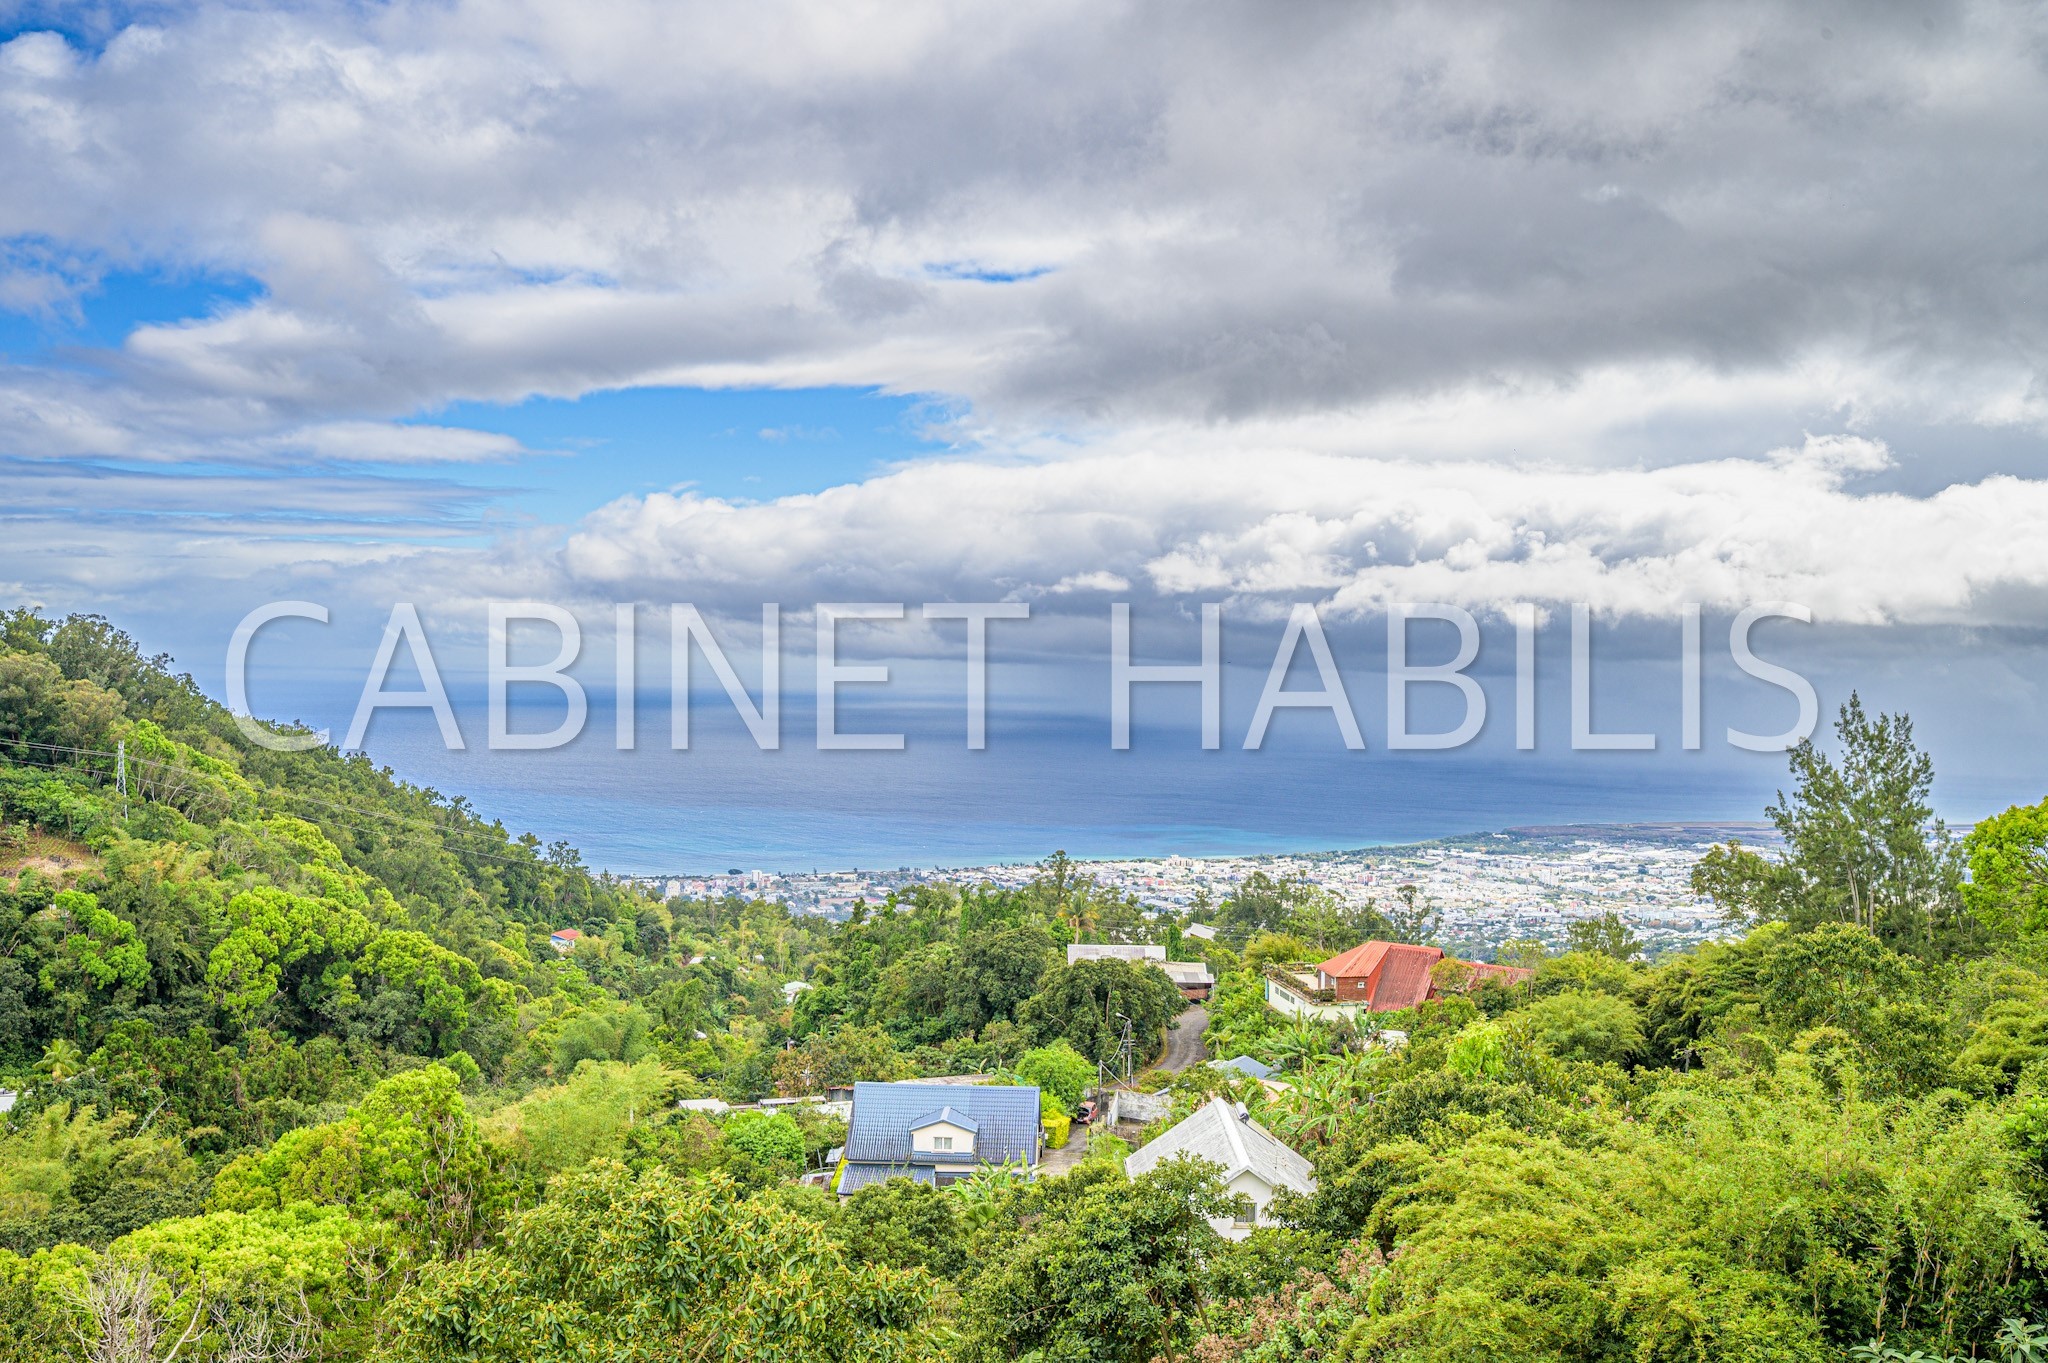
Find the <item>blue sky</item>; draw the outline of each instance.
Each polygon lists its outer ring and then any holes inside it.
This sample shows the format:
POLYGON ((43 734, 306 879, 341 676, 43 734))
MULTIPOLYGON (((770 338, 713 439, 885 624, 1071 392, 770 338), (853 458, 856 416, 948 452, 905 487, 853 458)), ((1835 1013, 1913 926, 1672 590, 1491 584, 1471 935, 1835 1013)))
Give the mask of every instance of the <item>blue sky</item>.
POLYGON ((556 520, 589 512, 612 498, 687 485, 714 497, 761 501, 860 480, 892 464, 942 454, 945 443, 926 434, 935 414, 927 401, 858 389, 728 390, 652 387, 592 393, 572 399, 536 397, 517 404, 462 402, 423 415, 420 420, 506 434, 537 455, 473 474, 480 485, 506 489, 505 507, 520 514, 556 520))
MULTIPOLYGON (((134 328, 147 324, 174 323, 214 315, 246 304, 262 293, 261 282, 251 277, 219 277, 195 270, 171 268, 144 268, 103 273, 93 272, 76 281, 83 287, 59 304, 43 308, 10 310, 0 314, 0 353, 13 365, 94 364, 94 352, 118 347, 134 328)), ((0 251, 17 260, 64 256, 60 245, 46 240, 16 239, 0 245, 0 251)))
MULTIPOLYGON (((1054 5, 969 24, 909 6, 877 18, 800 2, 746 11, 615 0, 567 11, 486 0, 393 0, 392 4, 0 6, 0 599, 108 614, 218 688, 234 622, 276 598, 327 602, 334 624, 267 634, 258 675, 274 706, 339 724, 393 602, 416 602, 459 686, 477 683, 489 601, 551 600, 582 617, 595 690, 613 604, 692 602, 742 646, 763 601, 786 603, 786 674, 807 676, 814 601, 1006 601, 1031 607, 1030 628, 996 631, 1000 713, 1068 735, 1102 722, 1107 611, 1122 600, 1167 644, 1207 601, 1229 612, 1232 713, 1243 714, 1292 604, 1317 606, 1365 717, 1379 710, 1388 605, 1433 600, 1471 610, 1490 637, 1477 674, 1499 686, 1510 609, 1535 603, 1553 657, 1572 602, 1596 612, 1616 722, 1668 724, 1676 621, 1691 601, 1718 631, 1746 604, 1799 602, 1814 621, 1771 642, 1834 706, 1852 689, 1919 718, 1959 818, 2029 794, 2025 757, 2048 741, 2048 297, 2040 14, 1970 3, 1917 12, 1683 5, 1620 13, 1400 5, 1309 13, 1279 29, 1257 11, 1054 5)), ((1722 756, 1690 767, 1669 745, 1594 782, 1615 818, 1698 777, 1703 807, 1773 785, 1772 764, 1722 756)), ((953 705, 960 628, 912 624, 852 645, 893 668, 890 703, 953 705)), ((1570 767, 1483 768, 1465 770, 1474 809, 1583 800, 1570 767)), ((1169 824, 1258 839, 1226 777, 1195 785, 1169 824)), ((839 816, 880 820, 941 777, 912 753, 876 796, 846 789, 839 816)), ((1054 822, 1092 819, 1046 761, 1000 778, 1054 822)), ((1708 702, 1740 717, 1783 698, 1737 673, 1708 702)))

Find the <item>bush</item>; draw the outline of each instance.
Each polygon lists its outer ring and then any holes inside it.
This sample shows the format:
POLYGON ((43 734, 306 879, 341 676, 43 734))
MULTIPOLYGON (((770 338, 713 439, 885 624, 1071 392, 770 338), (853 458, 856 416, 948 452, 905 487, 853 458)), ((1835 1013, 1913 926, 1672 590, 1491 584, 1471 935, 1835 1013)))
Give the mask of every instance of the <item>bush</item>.
POLYGON ((1522 1024, 1537 1043, 1562 1059, 1595 1062, 1623 1063, 1641 1054, 1644 1039, 1637 1011, 1628 1001, 1609 994, 1586 991, 1574 991, 1541 998, 1510 1016, 1522 1024))
POLYGON ((1023 1080, 1055 1098, 1063 1111, 1071 1112, 1097 1077, 1097 1068, 1062 1038, 1048 1046, 1029 1051, 1017 1062, 1016 1072, 1023 1080))
POLYGON ((963 1200, 931 1186, 900 1178, 864 1186, 847 1199, 840 1213, 835 1231, 851 1256, 860 1263, 898 1268, 923 1268, 949 1278, 966 1266, 965 1240, 957 1211, 963 1200))
POLYGON ((723 1132, 732 1147, 762 1164, 785 1163, 801 1164, 805 1151, 804 1134, 792 1118, 782 1113, 741 1112, 728 1119, 723 1132))
POLYGON ((481 1069, 476 1060, 465 1050, 457 1049, 438 1062, 455 1074, 463 1086, 467 1087, 479 1077, 481 1069))

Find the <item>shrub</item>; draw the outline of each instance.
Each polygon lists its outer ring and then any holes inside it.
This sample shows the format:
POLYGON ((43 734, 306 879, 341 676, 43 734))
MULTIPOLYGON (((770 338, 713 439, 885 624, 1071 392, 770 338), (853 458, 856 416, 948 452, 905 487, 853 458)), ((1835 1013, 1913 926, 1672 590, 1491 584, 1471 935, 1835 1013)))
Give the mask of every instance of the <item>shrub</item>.
POLYGON ((1055 1098, 1062 1109, 1071 1112, 1097 1077, 1096 1067, 1062 1038, 1050 1045, 1029 1051, 1017 1062, 1016 1072, 1023 1080, 1055 1098))

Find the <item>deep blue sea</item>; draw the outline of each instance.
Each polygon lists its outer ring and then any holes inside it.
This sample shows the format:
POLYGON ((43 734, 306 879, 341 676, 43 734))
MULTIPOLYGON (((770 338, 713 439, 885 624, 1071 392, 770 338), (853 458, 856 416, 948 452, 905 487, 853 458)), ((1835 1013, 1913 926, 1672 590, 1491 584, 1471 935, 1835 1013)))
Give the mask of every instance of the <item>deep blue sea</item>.
POLYGON ((817 752, 808 715, 785 721, 784 747, 762 753, 742 735, 701 726, 690 752, 671 751, 659 725, 646 725, 636 751, 615 751, 609 714, 595 714, 583 738, 562 750, 506 752, 444 750, 426 714, 380 716, 368 750, 406 779, 467 796, 480 811, 513 829, 574 842, 590 865, 622 873, 964 865, 1036 860, 1059 848, 1081 858, 1246 854, 1362 847, 1533 824, 1757 819, 1783 778, 1785 760, 1623 753, 1518 754, 1346 752, 1336 740, 1272 742, 1262 751, 1202 751, 1188 730, 1137 731, 1130 751, 1112 752, 1101 721, 997 718, 986 751, 967 751, 958 731, 910 733, 903 752, 817 752))
MULTIPOLYGON (((1538 750, 1516 750, 1511 659, 1474 671, 1488 695, 1487 722, 1475 742, 1455 751, 1390 751, 1384 682, 1366 655, 1348 685, 1367 749, 1347 752, 1327 710, 1280 709, 1262 750, 1241 749, 1273 644, 1247 635, 1252 668, 1225 668, 1221 751, 1201 750, 1195 687, 1140 687, 1131 750, 1110 749, 1107 664, 1030 655, 992 665, 987 749, 967 751, 957 662, 898 660, 890 683, 842 688, 842 730, 907 734, 904 751, 817 751, 809 664, 794 658, 785 666, 780 749, 758 751, 720 691, 693 700, 693 749, 670 750, 666 691, 642 684, 636 749, 618 752, 602 649, 579 665, 592 707, 581 739, 559 750, 489 751, 476 649, 451 644, 442 663, 467 749, 446 751, 426 710, 382 710, 370 725, 365 750, 403 777, 462 797, 515 831, 572 842, 592 866, 624 873, 920 867, 1036 861, 1058 848, 1080 857, 1252 854, 1386 845, 1532 824, 1757 821, 1789 776, 1785 754, 1740 752, 1723 739, 1730 725, 1756 734, 1780 733, 1795 717, 1789 695, 1736 673, 1725 655, 1707 658, 1702 751, 1680 747, 1678 670, 1657 639, 1598 664, 1592 706, 1597 732, 1655 731, 1656 751, 1571 751, 1572 702, 1561 642, 1550 641, 1536 699, 1538 750)), ((1868 658, 1812 673, 1827 721, 1855 687, 1873 708, 1914 714, 1917 741, 1936 758, 1935 807, 1957 826, 2045 792, 2035 683, 1980 652, 1932 650, 1909 666, 1877 667, 1868 658)), ((260 711, 347 733, 371 645, 306 655, 279 636, 251 690, 260 711)), ((1445 732, 1464 718, 1463 701, 1450 686, 1412 687, 1411 731, 1445 732)), ((514 732, 548 731, 563 713, 560 693, 528 683, 512 688, 514 732)), ((402 691, 416 682, 400 669, 388 685, 402 691)))

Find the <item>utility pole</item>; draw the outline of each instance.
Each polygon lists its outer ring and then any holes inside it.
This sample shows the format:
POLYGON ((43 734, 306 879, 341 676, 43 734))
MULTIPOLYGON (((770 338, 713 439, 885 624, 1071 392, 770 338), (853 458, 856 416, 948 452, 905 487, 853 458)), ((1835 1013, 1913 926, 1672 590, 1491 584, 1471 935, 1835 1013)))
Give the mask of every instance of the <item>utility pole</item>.
POLYGON ((121 802, 121 810, 123 821, 127 820, 127 779, 125 759, 125 738, 117 740, 117 787, 121 802))

